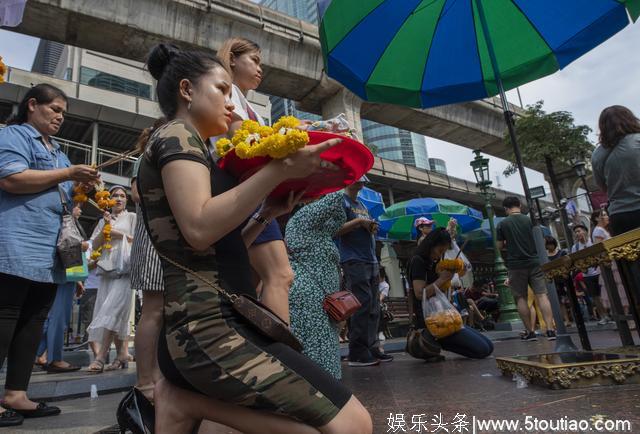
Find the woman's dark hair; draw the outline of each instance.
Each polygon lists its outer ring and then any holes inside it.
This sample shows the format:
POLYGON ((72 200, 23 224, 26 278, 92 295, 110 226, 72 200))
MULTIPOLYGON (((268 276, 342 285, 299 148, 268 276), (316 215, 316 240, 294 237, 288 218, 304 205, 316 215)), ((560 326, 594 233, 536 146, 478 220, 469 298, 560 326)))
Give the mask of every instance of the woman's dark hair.
POLYGON ((606 214, 606 210, 602 209, 598 209, 594 211, 593 211, 590 217, 590 219, 592 230, 597 226, 598 222, 598 218, 599 218, 604 214, 606 214))
POLYGON ((433 248, 443 245, 451 246, 452 239, 448 231, 444 228, 437 228, 430 232, 427 236, 416 248, 414 254, 421 257, 429 262, 431 259, 430 254, 433 248))
POLYGON ((176 46, 171 44, 158 44, 153 48, 148 56, 146 64, 148 70, 157 81, 156 91, 160 107, 166 118, 170 120, 174 118, 178 108, 177 99, 180 80, 187 79, 195 84, 200 78, 216 66, 224 69, 223 65, 215 55, 201 51, 181 50, 176 46))
POLYGON ((162 126, 167 122, 166 118, 161 117, 156 120, 152 126, 144 129, 139 136, 135 143, 134 147, 139 153, 143 153, 145 150, 148 142, 153 132, 162 126))
POLYGON ((545 241, 545 246, 550 244, 554 246, 554 248, 557 248, 558 246, 558 241, 552 236, 548 236, 548 235, 544 237, 545 241))
POLYGON ((38 104, 46 104, 51 103, 54 99, 59 98, 63 99, 68 104, 68 99, 65 93, 60 89, 47 83, 42 83, 34 86, 29 89, 19 104, 17 113, 9 117, 6 121, 6 125, 22 124, 28 121, 28 104, 30 99, 35 99, 38 104))
POLYGON ((600 144, 605 148, 611 149, 617 145, 622 138, 629 134, 640 133, 640 120, 626 107, 618 105, 614 105, 606 108, 601 112, 599 119, 599 128, 600 132, 599 136, 600 144))

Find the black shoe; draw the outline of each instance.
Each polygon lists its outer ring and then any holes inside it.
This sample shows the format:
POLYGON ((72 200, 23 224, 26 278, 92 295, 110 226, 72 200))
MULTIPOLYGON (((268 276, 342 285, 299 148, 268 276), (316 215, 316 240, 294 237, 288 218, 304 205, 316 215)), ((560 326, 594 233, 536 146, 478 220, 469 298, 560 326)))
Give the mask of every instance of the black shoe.
POLYGON ((82 367, 69 364, 69 366, 64 367, 58 366, 51 364, 49 364, 43 367, 43 368, 46 372, 50 374, 59 373, 65 373, 77 371, 81 369, 81 368, 82 367))
POLYGON ((19 414, 12 410, 6 410, 0 414, 0 427, 5 427, 22 425, 24 418, 23 416, 19 414))
POLYGON ((548 330, 546 333, 547 340, 550 341, 555 341, 557 337, 556 336, 556 332, 552 330, 548 330))
POLYGON ((536 334, 535 331, 534 331, 529 332, 529 333, 521 335, 521 340, 526 341, 537 341, 538 339, 536 334))
POLYGON ((382 363, 391 362, 395 358, 391 355, 385 353, 379 352, 372 352, 372 356, 376 359, 377 359, 382 363))
POLYGON ((374 357, 367 357, 369 358, 355 359, 349 359, 348 366, 353 367, 362 367, 378 365, 379 364, 381 360, 374 357))
POLYGON ((34 418, 54 416, 60 414, 61 412, 60 408, 53 406, 49 406, 43 402, 39 402, 36 409, 28 410, 14 409, 5 404, 1 404, 6 410, 11 410, 19 414, 25 418, 34 418))

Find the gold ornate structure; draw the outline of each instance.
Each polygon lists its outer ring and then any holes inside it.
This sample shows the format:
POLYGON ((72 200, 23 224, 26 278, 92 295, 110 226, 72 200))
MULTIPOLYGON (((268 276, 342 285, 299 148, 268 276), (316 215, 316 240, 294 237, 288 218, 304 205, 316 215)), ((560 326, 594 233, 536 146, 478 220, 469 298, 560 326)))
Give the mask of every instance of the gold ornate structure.
POLYGON ((640 356, 633 354, 624 354, 589 352, 571 352, 567 353, 557 353, 528 356, 506 357, 500 357, 496 358, 497 365, 504 375, 512 376, 518 374, 525 378, 528 382, 545 386, 554 389, 561 389, 587 387, 601 385, 640 383, 640 356))
MULTIPOLYGON (((587 387, 591 386, 630 383, 640 383, 640 347, 625 347, 625 351, 615 352, 605 351, 599 352, 585 351, 545 354, 528 356, 500 357, 496 359, 497 365, 504 375, 519 374, 529 382, 543 385, 553 389, 587 387)), ((616 260, 637 261, 640 257, 640 230, 639 228, 542 265, 542 269, 548 279, 569 278, 574 271, 586 271, 589 267, 600 266, 608 266, 616 260)), ((626 287, 627 292, 638 293, 638 288, 626 287)), ((581 333, 587 334, 583 323, 581 333)))

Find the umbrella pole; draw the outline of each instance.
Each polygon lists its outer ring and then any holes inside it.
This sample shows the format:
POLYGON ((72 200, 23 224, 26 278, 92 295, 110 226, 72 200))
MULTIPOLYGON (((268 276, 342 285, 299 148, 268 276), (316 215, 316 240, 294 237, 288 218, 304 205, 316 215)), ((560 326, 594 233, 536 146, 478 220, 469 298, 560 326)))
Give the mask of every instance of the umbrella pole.
MULTIPOLYGON (((509 108, 503 83, 500 74, 495 53, 481 0, 475 0, 478 12, 487 45, 488 51, 499 92, 504 116, 513 148, 517 166, 523 187, 528 208, 533 225, 533 235, 539 259, 542 265, 548 261, 542 230, 535 216, 533 203, 519 145, 516 136, 513 115, 509 108)), ((567 331, 560 309, 559 299, 553 281, 548 281, 547 285, 549 300, 551 305, 557 332, 557 338, 555 348, 556 352, 577 351, 576 347, 567 331)))

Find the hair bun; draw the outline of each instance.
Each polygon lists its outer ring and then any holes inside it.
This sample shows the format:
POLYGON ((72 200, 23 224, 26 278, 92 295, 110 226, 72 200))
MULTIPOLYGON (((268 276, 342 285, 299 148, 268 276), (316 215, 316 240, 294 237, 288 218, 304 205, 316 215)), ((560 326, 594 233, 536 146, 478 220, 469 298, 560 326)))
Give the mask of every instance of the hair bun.
POLYGON ((160 80, 166 68, 174 57, 178 54, 180 50, 176 45, 162 43, 153 47, 147 59, 147 68, 155 80, 160 80))

